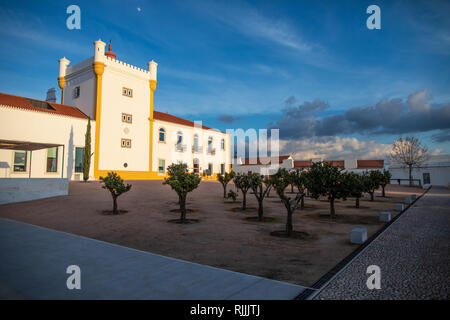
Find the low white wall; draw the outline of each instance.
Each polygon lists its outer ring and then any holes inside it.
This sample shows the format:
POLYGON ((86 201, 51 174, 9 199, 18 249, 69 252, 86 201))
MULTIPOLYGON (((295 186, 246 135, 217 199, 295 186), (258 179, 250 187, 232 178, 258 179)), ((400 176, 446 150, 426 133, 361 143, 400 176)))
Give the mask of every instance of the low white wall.
MULTIPOLYGON (((423 178, 423 173, 430 173, 430 184, 436 186, 444 186, 446 187, 450 186, 450 167, 440 166, 434 167, 413 168, 412 175, 413 179, 420 179, 423 186, 424 183, 423 178)), ((389 170, 392 175, 391 183, 396 185, 397 181, 394 179, 409 179, 409 170, 406 168, 390 168, 389 170)), ((409 182, 402 181, 402 184, 406 184, 409 182)))
POLYGON ((26 201, 57 196, 68 195, 68 180, 59 178, 18 178, 20 179, 12 178, 0 178, 0 204, 26 201))

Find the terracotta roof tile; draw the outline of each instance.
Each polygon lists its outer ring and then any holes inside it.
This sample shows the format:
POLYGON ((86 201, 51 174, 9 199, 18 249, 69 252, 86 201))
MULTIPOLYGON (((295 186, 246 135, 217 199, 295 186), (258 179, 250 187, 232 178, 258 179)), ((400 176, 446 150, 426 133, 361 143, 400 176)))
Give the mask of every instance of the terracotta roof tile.
POLYGON ((296 160, 298 161, 294 161, 294 168, 307 168, 311 167, 312 161, 304 160, 296 160))
MULTIPOLYGON (((188 126, 194 127, 195 123, 191 121, 175 116, 170 114, 157 111, 154 111, 154 119, 157 120, 169 122, 183 125, 188 126)), ((202 128, 206 130, 212 130, 224 133, 224 132, 202 125, 202 128)))
POLYGON ((383 168, 384 166, 384 160, 357 160, 357 168, 363 169, 376 168, 383 168))
POLYGON ((340 168, 344 168, 345 166, 345 161, 343 160, 324 160, 324 162, 328 162, 329 163, 333 166, 339 167, 340 168))
POLYGON ((89 117, 86 115, 76 107, 54 103, 51 102, 34 99, 2 93, 0 93, 0 104, 12 107, 29 110, 61 115, 79 118, 86 119, 89 117), (53 109, 40 108, 33 105, 29 100, 33 100, 42 103, 47 104, 53 109))

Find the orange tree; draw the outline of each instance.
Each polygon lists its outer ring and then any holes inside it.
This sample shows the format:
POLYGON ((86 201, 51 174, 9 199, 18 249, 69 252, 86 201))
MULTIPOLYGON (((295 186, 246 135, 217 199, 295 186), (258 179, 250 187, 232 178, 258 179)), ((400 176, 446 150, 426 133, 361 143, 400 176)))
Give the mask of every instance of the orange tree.
POLYGON ((226 194, 227 185, 235 176, 235 172, 233 171, 229 172, 231 173, 225 172, 224 174, 220 174, 216 177, 218 177, 218 181, 222 184, 224 190, 223 197, 226 198, 227 198, 227 192, 226 194))
POLYGON ((168 178, 165 178, 163 184, 168 184, 177 194, 179 198, 179 202, 181 215, 179 221, 181 223, 186 223, 186 202, 187 194, 197 188, 201 181, 201 177, 195 173, 189 173, 187 169, 187 164, 183 163, 181 164, 172 164, 167 168, 168 178))
POLYGON ((383 180, 385 179, 383 173, 377 170, 372 170, 374 171, 370 171, 370 173, 366 174, 367 176, 365 180, 366 192, 370 194, 370 201, 374 201, 374 193, 380 186, 383 180))
POLYGON ((270 177, 270 183, 284 205, 287 211, 287 216, 285 232, 286 236, 291 237, 293 231, 292 216, 293 212, 297 209, 302 198, 302 193, 297 193, 295 197, 291 197, 287 196, 285 191, 288 186, 294 181, 294 183, 299 184, 299 183, 295 181, 295 177, 299 177, 294 172, 290 172, 283 168, 278 170, 278 172, 270 177))
POLYGON ((364 180, 366 177, 363 175, 359 175, 355 173, 351 172, 347 173, 343 173, 343 182, 348 192, 348 196, 356 198, 355 199, 355 207, 358 208, 360 207, 360 199, 365 191, 365 187, 364 180))
POLYGON ((307 176, 307 172, 302 169, 303 170, 292 170, 290 173, 290 180, 291 186, 293 186, 298 189, 297 190, 297 194, 299 194, 301 198, 300 205, 300 209, 303 210, 304 208, 304 200, 306 193, 307 176))
POLYGON ((110 192, 113 199, 113 209, 112 213, 114 214, 118 214, 117 203, 117 198, 122 194, 129 191, 131 189, 131 185, 129 184, 125 185, 123 181, 120 177, 116 172, 108 172, 106 177, 100 177, 100 180, 105 184, 101 187, 105 189, 106 189, 110 192))
POLYGON ((382 197, 385 197, 385 188, 387 184, 390 184, 390 180, 392 176, 390 172, 387 170, 383 170, 383 178, 381 179, 380 184, 382 188, 382 197))
POLYGON ((251 174, 238 174, 234 177, 233 181, 236 187, 236 188, 240 189, 243 195, 243 203, 242 210, 246 210, 246 195, 248 191, 251 187, 251 174))
POLYGON ((327 162, 317 162, 312 164, 306 175, 306 186, 311 195, 312 198, 317 199, 321 196, 325 196, 328 198, 330 205, 330 215, 333 219, 335 216, 335 208, 334 203, 336 199, 345 199, 351 193, 343 182, 344 178, 343 169, 339 169, 338 167, 334 166, 327 162))
POLYGON ((253 173, 250 177, 251 185, 252 190, 257 200, 258 204, 258 219, 259 221, 263 221, 263 201, 264 199, 270 191, 272 187, 272 186, 269 179, 257 173, 253 173))

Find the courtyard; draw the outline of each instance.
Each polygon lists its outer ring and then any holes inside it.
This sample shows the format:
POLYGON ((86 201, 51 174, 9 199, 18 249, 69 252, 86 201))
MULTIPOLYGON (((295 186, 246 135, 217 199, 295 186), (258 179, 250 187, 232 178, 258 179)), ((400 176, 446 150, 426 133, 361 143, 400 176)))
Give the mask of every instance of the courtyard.
MULTIPOLYGON (((247 196, 248 208, 244 213, 240 210, 242 195, 233 203, 224 203, 222 185, 213 181, 203 181, 195 191, 189 194, 187 204, 188 218, 199 219, 198 223, 183 225, 167 222, 179 216, 176 193, 160 181, 126 181, 133 185, 132 190, 118 198, 119 209, 127 211, 118 215, 105 214, 112 206, 111 195, 97 182, 70 182, 69 195, 0 206, 0 217, 24 222, 157 254, 197 263, 304 286, 310 286, 345 257, 359 246, 349 243, 349 231, 357 226, 367 228, 368 238, 385 225, 377 219, 380 211, 391 211, 394 217, 400 212, 395 210, 395 203, 401 202, 411 194, 422 195, 423 189, 389 185, 386 190, 386 198, 382 198, 380 189, 375 196, 375 201, 371 202, 367 196, 361 200, 359 209, 354 208, 354 199, 336 201, 337 220, 328 218, 329 204, 325 199, 315 200, 306 197, 305 210, 297 210, 293 217, 294 230, 306 232, 309 236, 304 239, 290 239, 271 236, 270 232, 285 229, 286 210, 273 191, 264 202, 265 216, 276 218, 271 222, 258 222, 245 219, 257 215, 257 201, 250 191, 247 196)), ((230 183, 227 189, 236 189, 230 183)))

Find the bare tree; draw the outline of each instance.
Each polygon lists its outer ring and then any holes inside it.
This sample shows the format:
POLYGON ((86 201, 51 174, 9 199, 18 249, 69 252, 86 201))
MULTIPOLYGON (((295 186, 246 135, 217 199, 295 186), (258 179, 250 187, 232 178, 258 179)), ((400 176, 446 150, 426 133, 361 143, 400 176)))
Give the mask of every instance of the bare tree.
POLYGON ((429 159, 428 148, 421 143, 419 139, 413 136, 407 136, 407 137, 399 139, 393 142, 391 154, 391 158, 394 162, 409 168, 409 185, 412 186, 412 169, 415 167, 420 167, 420 165, 429 159))

